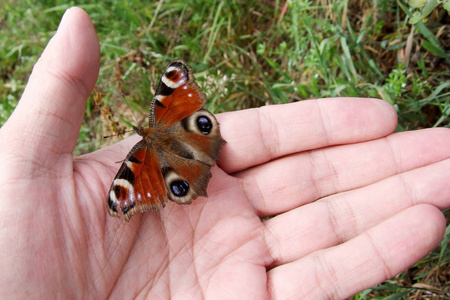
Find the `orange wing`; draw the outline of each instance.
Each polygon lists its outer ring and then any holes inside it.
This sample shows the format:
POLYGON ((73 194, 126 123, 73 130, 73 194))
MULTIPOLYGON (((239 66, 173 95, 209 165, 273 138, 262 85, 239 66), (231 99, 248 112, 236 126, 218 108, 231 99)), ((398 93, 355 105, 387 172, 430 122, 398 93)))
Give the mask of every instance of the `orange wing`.
POLYGON ((133 214, 137 212, 154 211, 164 207, 167 200, 167 193, 163 177, 157 157, 156 152, 146 144, 145 140, 142 140, 134 146, 121 166, 113 182, 108 194, 107 206, 109 214, 113 216, 119 217, 119 209, 123 213, 126 220, 129 221, 133 214))
POLYGON ((156 90, 155 96, 151 104, 150 111, 150 124, 156 127, 160 126, 166 128, 173 125, 202 108, 206 102, 206 97, 196 82, 191 70, 183 60, 175 60, 169 64, 160 81, 156 90))

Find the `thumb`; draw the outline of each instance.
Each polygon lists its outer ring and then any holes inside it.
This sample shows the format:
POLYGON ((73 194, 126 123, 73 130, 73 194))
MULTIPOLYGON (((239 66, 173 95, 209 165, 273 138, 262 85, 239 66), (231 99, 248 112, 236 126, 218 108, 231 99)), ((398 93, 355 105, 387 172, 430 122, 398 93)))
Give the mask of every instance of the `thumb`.
POLYGON ((75 146, 84 111, 86 100, 94 86, 98 75, 100 54, 98 39, 92 23, 86 12, 74 6, 66 11, 55 35, 50 41, 34 68, 21 99, 13 114, 2 128, 0 132, 0 144, 7 145, 6 151, 10 154, 20 153, 21 158, 30 161, 38 162, 39 167, 50 168, 64 154, 71 154, 75 146))

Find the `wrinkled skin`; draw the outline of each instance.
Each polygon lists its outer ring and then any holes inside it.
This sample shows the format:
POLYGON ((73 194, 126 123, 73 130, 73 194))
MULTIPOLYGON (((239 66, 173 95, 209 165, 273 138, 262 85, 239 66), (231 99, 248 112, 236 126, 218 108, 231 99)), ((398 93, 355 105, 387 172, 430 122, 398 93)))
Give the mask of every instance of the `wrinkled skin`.
POLYGON ((438 244, 445 230, 445 220, 440 210, 450 207, 450 129, 433 129, 393 134, 397 120, 395 110, 382 100, 341 98, 314 100, 221 114, 217 115, 226 144, 223 149, 208 189, 209 198, 198 198, 191 206, 181 206, 171 202, 162 211, 133 216, 130 223, 106 215, 106 195, 119 164, 139 138, 135 135, 109 147, 76 158, 72 157, 84 111, 86 100, 95 83, 99 68, 99 43, 90 19, 82 9, 72 8, 66 14, 59 28, 36 65, 18 107, 0 131, 0 190, 2 204, 0 210, 0 298, 43 298, 100 299, 108 297, 119 299, 145 298, 154 299, 297 299, 344 298, 383 281, 406 269, 425 255, 438 244), (264 221, 260 218, 275 216, 264 221))

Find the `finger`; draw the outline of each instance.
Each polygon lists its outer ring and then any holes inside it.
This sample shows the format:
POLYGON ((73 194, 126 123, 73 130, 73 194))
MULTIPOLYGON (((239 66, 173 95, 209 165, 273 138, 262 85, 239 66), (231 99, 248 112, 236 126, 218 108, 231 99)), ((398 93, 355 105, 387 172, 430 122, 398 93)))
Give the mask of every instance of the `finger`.
POLYGON ((231 173, 264 163, 275 158, 298 152, 337 144, 352 143, 378 138, 387 135, 395 129, 397 122, 397 117, 394 109, 386 102, 374 99, 344 98, 333 98, 304 101, 283 105, 274 105, 248 110, 218 115, 222 134, 227 143, 223 148, 219 164, 226 172, 231 173))
POLYGON ((266 221, 265 225, 267 230, 266 239, 269 250, 272 254, 274 266, 293 261, 317 250, 334 246, 351 239, 379 223, 406 209, 419 204, 429 204, 441 209, 450 208, 450 189, 448 185, 448 178, 450 178, 450 158, 443 161, 424 167, 406 172, 386 179, 363 188, 325 198, 312 204, 301 207, 266 221))
POLYGON ((322 299, 344 299, 356 293, 392 277, 401 272, 423 257, 439 243, 445 231, 445 219, 438 209, 430 205, 418 205, 402 212, 383 222, 344 244, 314 253, 291 263, 277 267, 268 272, 268 289, 272 296, 271 299, 322 299))
POLYGON ((241 185, 244 190, 245 194, 261 216, 277 214, 326 196, 351 190, 368 185, 393 175, 434 163, 450 157, 450 130, 441 128, 394 134, 386 138, 356 144, 331 147, 293 155, 241 172, 235 175, 241 179, 241 185))
POLYGON ((8 144, 13 151, 21 150, 21 156, 33 159, 36 155, 41 165, 51 165, 54 159, 58 159, 60 154, 71 154, 75 146, 84 111, 86 100, 94 85, 99 72, 99 45, 95 30, 88 16, 82 9, 75 7, 67 10, 55 35, 50 41, 34 68, 24 93, 15 111, 2 130, 2 138, 14 136, 8 144))

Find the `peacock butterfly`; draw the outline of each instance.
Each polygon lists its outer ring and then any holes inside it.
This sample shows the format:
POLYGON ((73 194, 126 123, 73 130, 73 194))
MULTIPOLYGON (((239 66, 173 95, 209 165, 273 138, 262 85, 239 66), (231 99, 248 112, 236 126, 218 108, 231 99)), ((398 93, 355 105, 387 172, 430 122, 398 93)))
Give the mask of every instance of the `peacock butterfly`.
POLYGON ((143 138, 131 150, 123 162, 108 192, 107 209, 111 216, 120 217, 119 212, 123 213, 125 220, 129 221, 133 214, 159 210, 166 205, 168 199, 179 204, 189 204, 199 196, 207 196, 206 190, 211 176, 210 169, 218 158, 221 147, 226 143, 221 137, 219 124, 213 114, 203 108, 206 102, 206 97, 196 82, 190 67, 183 60, 175 60, 168 65, 158 85, 150 107, 148 127, 132 127, 143 138))

